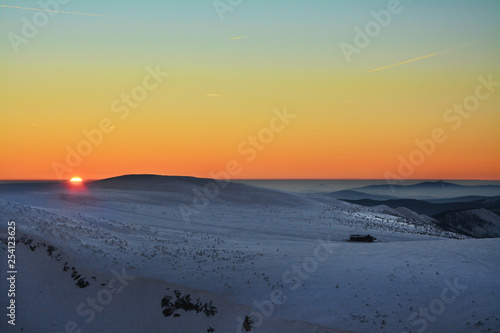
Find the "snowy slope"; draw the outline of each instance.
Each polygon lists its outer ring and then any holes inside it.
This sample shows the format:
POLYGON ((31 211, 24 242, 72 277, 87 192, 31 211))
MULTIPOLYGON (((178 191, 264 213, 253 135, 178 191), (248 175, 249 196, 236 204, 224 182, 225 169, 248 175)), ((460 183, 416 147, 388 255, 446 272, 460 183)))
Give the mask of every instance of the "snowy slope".
MULTIPOLYGON (((82 332, 210 332, 245 332, 242 321, 248 314, 254 321, 252 332, 333 332, 345 330, 355 332, 396 332, 421 328, 422 322, 409 320, 415 310, 436 303, 447 283, 456 283, 468 286, 433 320, 426 319, 427 331, 434 332, 445 330, 458 332, 481 331, 496 328, 500 322, 498 288, 500 279, 498 267, 500 244, 497 239, 473 240, 439 229, 426 218, 409 211, 397 211, 387 207, 363 207, 316 195, 307 195, 268 190, 237 184, 228 187, 185 221, 179 205, 192 206, 194 193, 201 192, 209 181, 193 179, 155 179, 111 184, 97 184, 78 190, 59 186, 46 188, 0 191, 0 218, 16 220, 19 236, 25 235, 24 242, 18 243, 19 277, 19 325, 13 330, 2 321, 1 330, 32 332, 42 331, 63 332, 68 321, 74 321, 82 332), (114 271, 134 275, 133 279, 88 323, 89 307, 80 308, 86 315, 80 315, 76 308, 89 297, 106 296, 114 271), (370 233, 380 241, 372 244, 349 243, 345 241, 351 233, 370 233), (202 310, 210 309, 210 300, 218 312, 209 316, 202 310), (32 252, 32 244, 41 244, 32 252), (48 246, 56 248, 48 255, 48 246)), ((2 279, 2 296, 6 286, 2 279)))
MULTIPOLYGON (((238 324, 236 318, 245 316, 251 312, 251 308, 233 303, 218 295, 208 292, 192 290, 180 285, 138 276, 130 270, 124 269, 97 271, 86 268, 84 263, 80 263, 56 248, 50 254, 46 251, 50 245, 42 240, 24 235, 17 248, 20 265, 17 269, 30 278, 20 279, 18 289, 22 290, 17 298, 21 308, 18 313, 16 331, 33 332, 63 332, 68 325, 84 332, 211 332, 235 331, 238 324), (166 296, 172 297, 174 302, 173 313, 166 317, 162 312, 161 301, 166 296), (204 305, 209 304, 206 311, 196 311, 196 305, 191 309, 178 302, 179 310, 175 305, 176 299, 191 300, 187 303, 204 305), (89 286, 80 287, 76 284, 77 279, 87 281, 89 286), (75 279, 73 272, 77 274, 75 279)), ((262 332, 286 331, 291 332, 337 332, 337 331, 306 323, 285 321, 278 318, 269 318, 262 332)), ((2 331, 14 331, 1 322, 2 331)))
POLYGON ((439 221, 438 225, 439 225, 447 230, 451 230, 455 232, 459 232, 470 236, 479 238, 500 237, 500 217, 486 209, 482 208, 480 209, 464 210, 447 212, 441 213, 434 216, 439 221))

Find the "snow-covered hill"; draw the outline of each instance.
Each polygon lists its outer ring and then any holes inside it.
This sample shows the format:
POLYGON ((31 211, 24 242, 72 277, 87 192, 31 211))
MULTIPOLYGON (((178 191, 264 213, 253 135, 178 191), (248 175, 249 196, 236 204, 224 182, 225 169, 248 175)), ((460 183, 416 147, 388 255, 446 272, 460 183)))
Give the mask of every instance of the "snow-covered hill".
POLYGON ((481 209, 463 210, 440 213, 434 216, 439 221, 438 224, 439 225, 447 230, 450 230, 479 238, 500 237, 500 217, 486 209, 482 208, 481 209))
MULTIPOLYGON (((81 332, 210 332, 384 332, 417 331, 425 326, 428 332, 452 331, 461 332, 494 330, 500 323, 498 295, 500 276, 498 266, 500 242, 496 239, 474 240, 440 229, 428 218, 406 210, 395 210, 386 206, 363 207, 318 195, 309 195, 270 190, 230 183, 216 195, 200 197, 215 181, 190 178, 135 176, 94 183, 84 188, 74 188, 58 185, 0 189, 0 220, 16 220, 18 244, 18 315, 15 329, 2 320, 0 328, 7 332, 81 332), (371 244, 345 242, 351 233, 370 233, 379 241, 371 244), (418 309, 429 308, 440 313, 426 318, 418 309), (187 221, 185 211, 191 212, 187 221), (445 309, 436 309, 442 303, 445 309)), ((2 296, 7 285, 1 280, 2 296)), ((7 267, 2 263, 2 276, 7 267)))

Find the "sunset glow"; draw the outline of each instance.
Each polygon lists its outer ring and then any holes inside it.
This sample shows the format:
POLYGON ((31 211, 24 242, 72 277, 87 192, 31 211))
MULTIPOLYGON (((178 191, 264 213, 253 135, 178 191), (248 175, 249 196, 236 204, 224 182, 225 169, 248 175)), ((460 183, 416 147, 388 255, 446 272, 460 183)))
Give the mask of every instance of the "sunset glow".
POLYGON ((499 21, 500 1, 459 1, 403 1, 388 24, 380 25, 371 13, 387 10, 388 1, 248 1, 223 13, 224 21, 210 1, 121 1, 81 1, 62 6, 31 37, 16 43, 11 32, 22 37, 23 24, 39 12, 36 1, 16 1, 16 8, 0 0, 0 25, 2 49, 0 59, 0 179, 69 179, 76 173, 87 179, 98 179, 132 173, 209 177, 225 170, 230 161, 237 161, 241 168, 231 178, 358 179, 382 179, 388 173, 407 179, 500 179, 500 64, 499 21), (443 129, 443 140, 425 151, 416 142, 429 142, 435 129, 443 129), (296 117, 285 123, 276 121, 275 130, 270 132, 275 110, 284 110, 296 117), (362 36, 369 21, 378 24, 380 32, 362 36), (342 45, 349 45, 357 51, 348 52, 342 45), (410 162, 409 172, 399 172, 410 162))

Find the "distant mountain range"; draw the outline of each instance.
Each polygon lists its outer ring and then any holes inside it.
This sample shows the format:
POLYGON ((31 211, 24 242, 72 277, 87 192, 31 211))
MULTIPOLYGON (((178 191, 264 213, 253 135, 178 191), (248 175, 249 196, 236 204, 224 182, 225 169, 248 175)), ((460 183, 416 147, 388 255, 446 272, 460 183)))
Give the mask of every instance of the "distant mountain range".
POLYGON ((496 214, 500 214, 500 196, 494 197, 482 197, 481 199, 468 202, 463 202, 459 201, 455 202, 435 203, 428 202, 423 200, 409 199, 371 200, 373 199, 350 200, 343 200, 352 203, 371 207, 374 206, 385 205, 392 208, 405 207, 419 214, 423 214, 429 216, 433 216, 440 213, 450 211, 485 208, 496 214))
POLYGON ((444 229, 477 238, 494 237, 500 237, 500 186, 492 185, 481 185, 469 186, 441 181, 426 182, 410 185, 374 185, 333 192, 324 195, 367 207, 385 206, 398 210, 407 209, 415 213, 432 217, 435 224, 444 229))
POLYGON ((393 185, 389 184, 379 185, 373 185, 328 193, 324 195, 339 199, 357 200, 364 199, 380 200, 399 199, 403 198, 408 199, 430 200, 455 198, 462 197, 470 197, 471 201, 478 199, 477 196, 500 196, 500 186, 496 185, 476 185, 472 186, 455 184, 450 182, 438 181, 434 182, 426 182, 410 185, 393 185))
POLYGON ((344 200, 358 200, 365 199, 378 200, 382 200, 397 199, 397 197, 389 195, 364 193, 360 191, 354 190, 341 190, 335 192, 325 193, 324 195, 337 199, 344 200))

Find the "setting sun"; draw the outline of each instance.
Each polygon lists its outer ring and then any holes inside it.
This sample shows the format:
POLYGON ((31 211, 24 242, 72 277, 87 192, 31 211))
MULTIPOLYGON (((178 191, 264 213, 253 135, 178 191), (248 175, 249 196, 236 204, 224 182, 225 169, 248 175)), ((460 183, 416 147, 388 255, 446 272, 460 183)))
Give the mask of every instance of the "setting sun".
POLYGON ((0 0, 0 258, 0 333, 89 331, 144 332, 263 332, 267 333, 404 332, 500 332, 500 0, 278 0, 256 1, 230 0, 87 0, 0 0))

